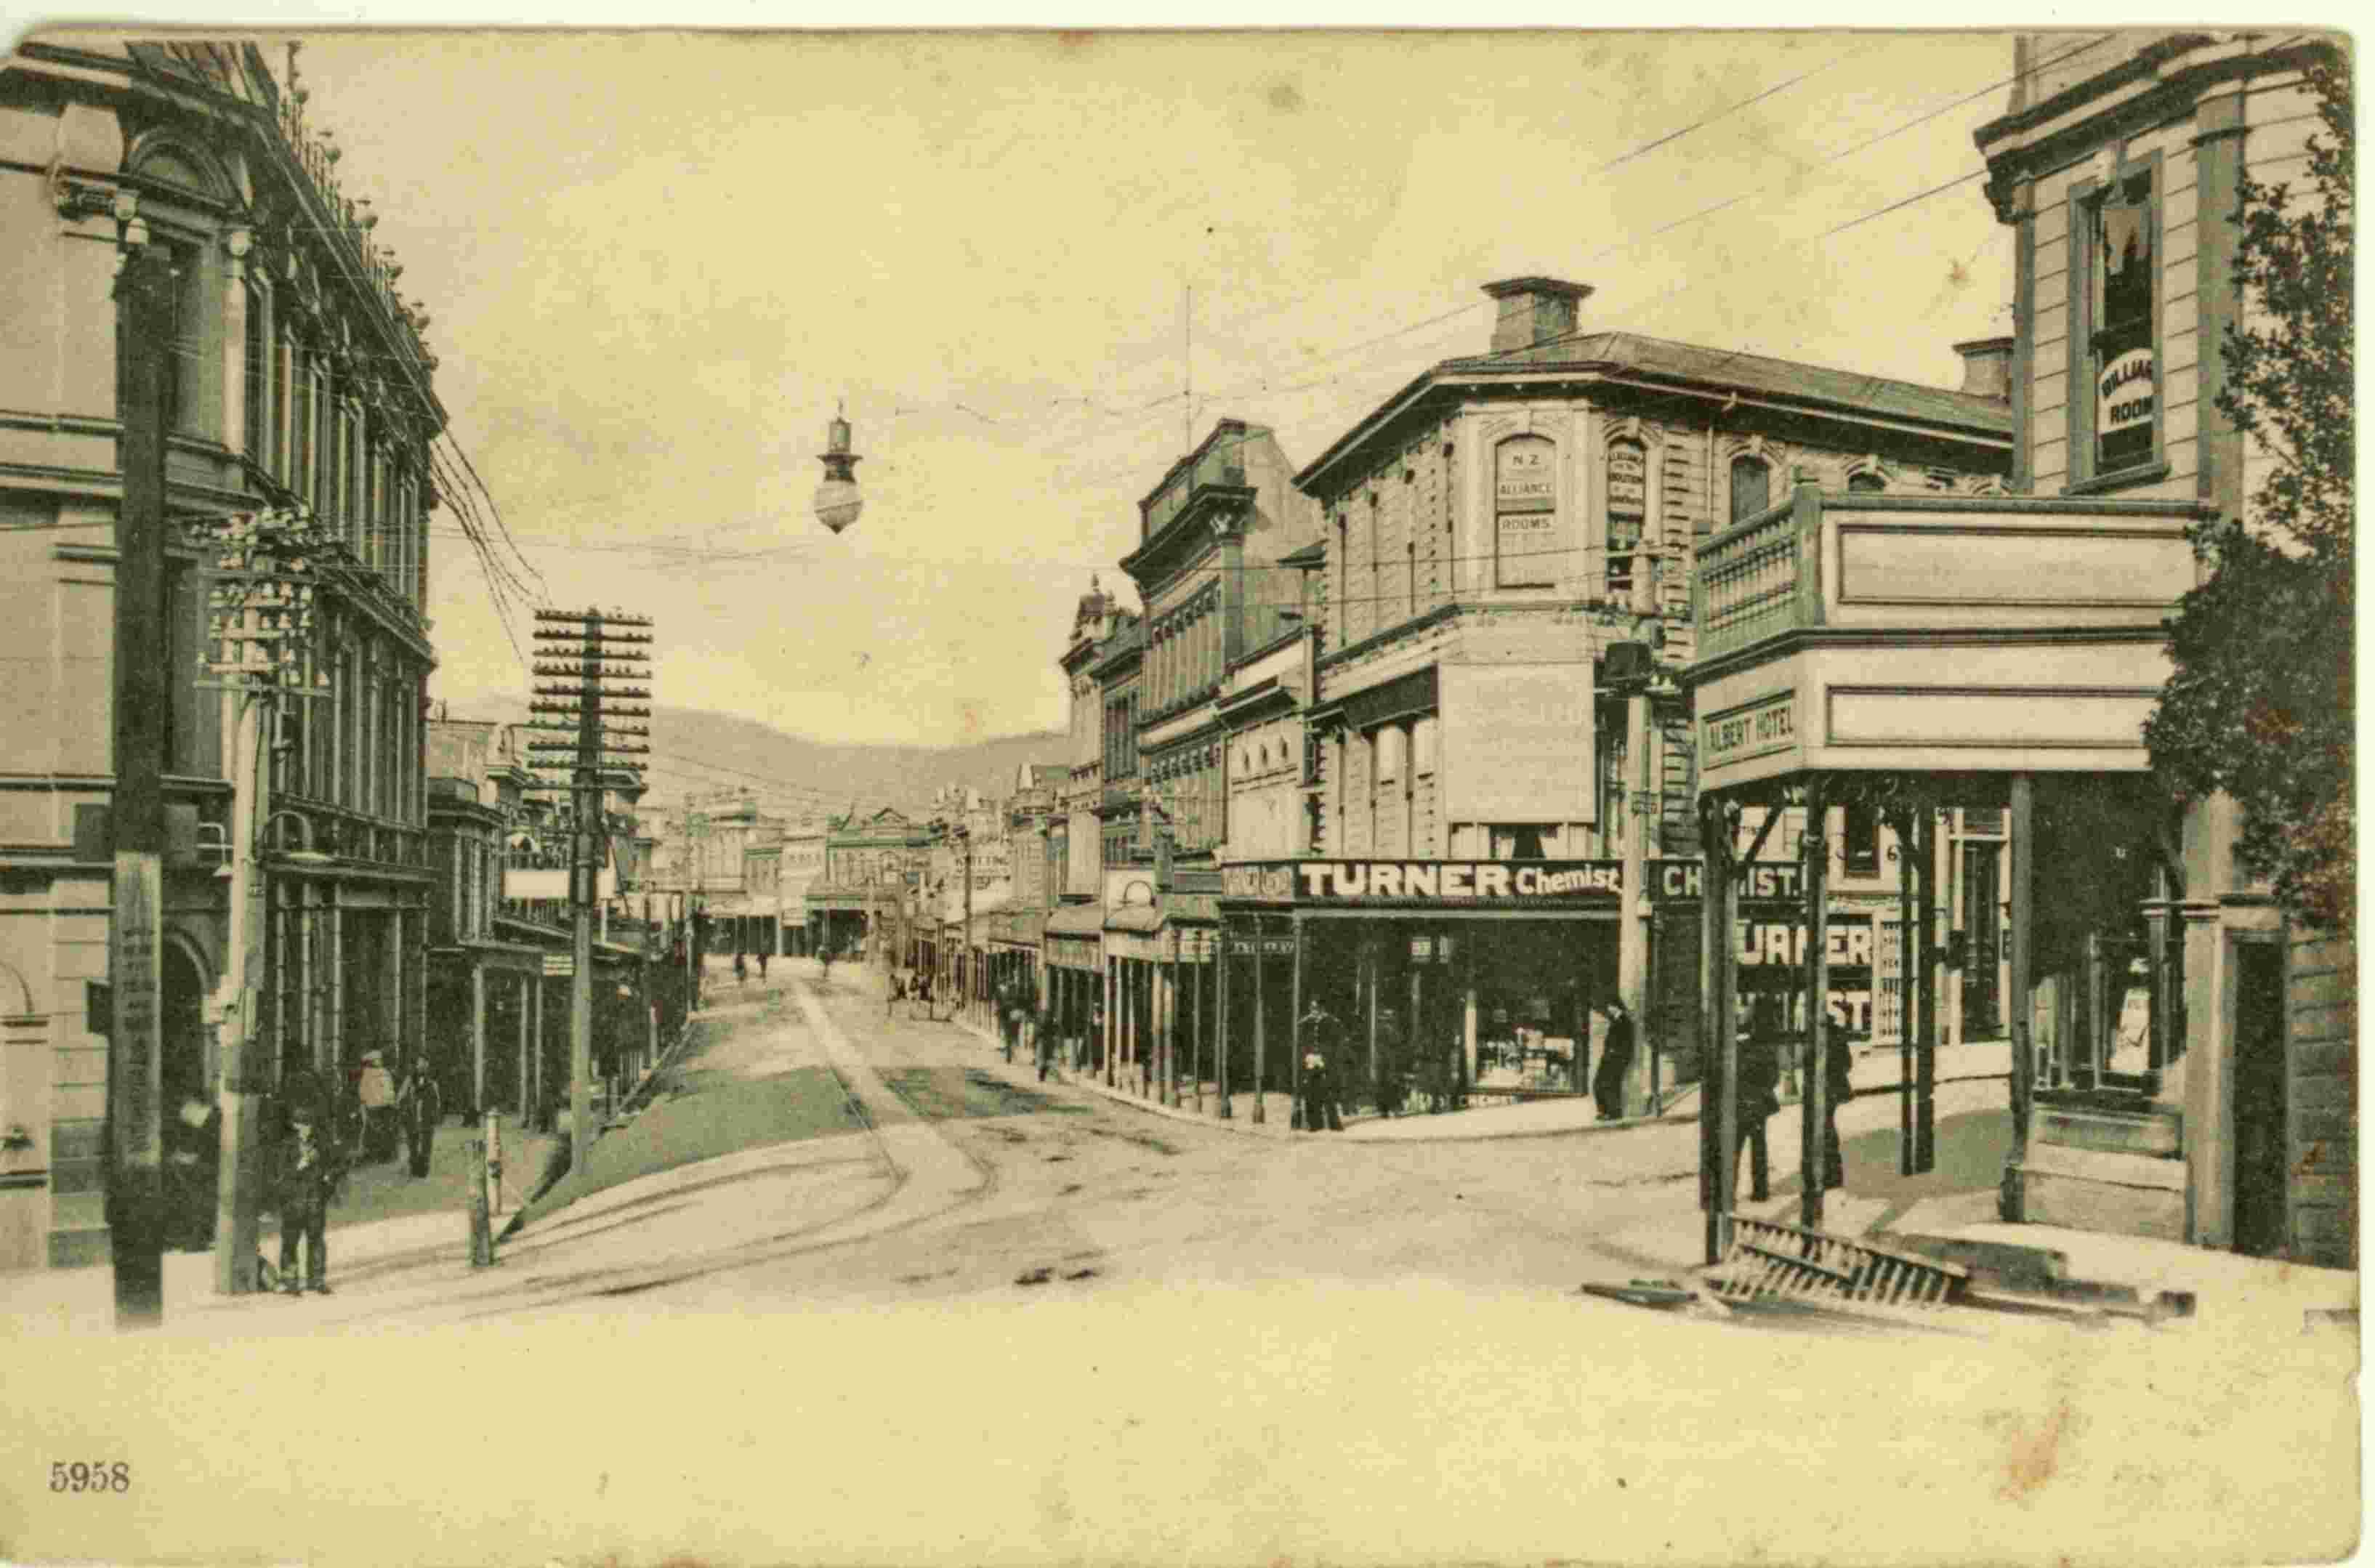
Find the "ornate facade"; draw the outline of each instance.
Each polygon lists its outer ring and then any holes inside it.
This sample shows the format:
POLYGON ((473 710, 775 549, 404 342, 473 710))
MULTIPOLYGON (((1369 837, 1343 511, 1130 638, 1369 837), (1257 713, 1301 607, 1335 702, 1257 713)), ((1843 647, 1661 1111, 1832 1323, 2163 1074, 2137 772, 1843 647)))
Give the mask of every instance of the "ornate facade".
POLYGON ((444 413, 434 394, 426 314, 396 289, 403 269, 377 244, 370 205, 340 193, 336 142, 310 124, 293 48, 279 77, 255 45, 59 36, 21 45, 0 75, 0 215, 12 244, 0 301, 10 338, 0 376, 0 605, 15 653, 1 701, 0 984, 10 1022, 0 1081, 0 1121, 12 1128, 0 1263, 83 1263, 106 1256, 100 1158, 107 1043, 87 1027, 84 985, 107 972, 112 618, 119 473, 115 273, 127 245, 165 246, 177 277, 167 453, 171 684, 168 796, 178 826, 166 890, 166 1092, 211 1094, 219 1067, 212 1017, 230 934, 219 867, 230 831, 234 697, 199 682, 215 559, 189 523, 273 509, 311 513, 335 538, 315 566, 316 614, 301 662, 312 698, 284 701, 266 730, 271 844, 314 852, 303 865, 272 858, 259 1035, 268 1073, 305 1065, 335 1074, 374 1045, 401 1051, 422 1030, 428 874, 423 756, 424 690, 433 661, 423 602, 444 413))

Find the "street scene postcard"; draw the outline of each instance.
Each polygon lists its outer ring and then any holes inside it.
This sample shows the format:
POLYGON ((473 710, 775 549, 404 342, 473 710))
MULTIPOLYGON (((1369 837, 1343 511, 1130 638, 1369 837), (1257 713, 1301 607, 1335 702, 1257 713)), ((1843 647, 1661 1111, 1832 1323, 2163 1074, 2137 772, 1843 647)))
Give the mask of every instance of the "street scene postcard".
POLYGON ((0 1562, 611 1568, 1028 1564, 2255 1565, 2348 1560, 2361 1532, 2355 784, 2355 66, 2346 33, 2260 23, 1960 31, 1462 29, 719 30, 121 30, 44 23, 0 42, 0 1562))

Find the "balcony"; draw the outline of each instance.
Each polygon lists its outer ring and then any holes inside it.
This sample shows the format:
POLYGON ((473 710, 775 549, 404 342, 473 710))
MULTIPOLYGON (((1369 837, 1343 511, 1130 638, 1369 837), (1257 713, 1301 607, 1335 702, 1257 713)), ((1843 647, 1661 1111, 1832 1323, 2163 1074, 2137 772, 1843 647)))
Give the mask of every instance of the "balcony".
POLYGON ((1803 769, 2135 771, 2146 765, 2139 729, 2168 675, 2163 624, 2196 575, 2187 526, 2208 511, 2186 502, 1829 494, 1801 485, 1789 501, 1712 536, 1698 548, 1691 587, 1698 645, 1684 678, 1695 692, 1704 783, 1713 788, 1803 769))

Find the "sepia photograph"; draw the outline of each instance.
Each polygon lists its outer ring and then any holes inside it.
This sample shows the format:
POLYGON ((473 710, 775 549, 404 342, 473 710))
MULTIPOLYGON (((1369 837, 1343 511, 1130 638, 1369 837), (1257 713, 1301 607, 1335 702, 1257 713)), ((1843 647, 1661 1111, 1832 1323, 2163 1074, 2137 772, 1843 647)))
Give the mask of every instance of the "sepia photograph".
POLYGON ((2362 1531, 2356 923, 2354 44, 2327 24, 1684 26, 1695 18, 1273 18, 1075 29, 641 13, 607 27, 12 21, 0 85, 0 1562, 710 1568, 798 1564, 2236 1566, 2347 1561, 2362 1531))

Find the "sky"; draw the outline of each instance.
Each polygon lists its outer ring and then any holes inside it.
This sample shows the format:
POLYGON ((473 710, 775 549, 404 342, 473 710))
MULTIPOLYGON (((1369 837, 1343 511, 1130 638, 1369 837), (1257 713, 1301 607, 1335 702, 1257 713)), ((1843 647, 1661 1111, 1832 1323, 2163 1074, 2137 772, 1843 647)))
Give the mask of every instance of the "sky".
MULTIPOLYGON (((2007 107, 2013 50, 2007 34, 1333 32, 1250 34, 412 32, 307 35, 300 62, 315 117, 337 133, 348 194, 371 197, 407 293, 423 302, 449 422, 551 604, 627 608, 655 619, 656 701, 743 715, 824 740, 940 745, 1062 725, 1066 693, 1055 663, 1093 573, 1129 593, 1114 562, 1137 545, 1137 501, 1217 418, 1268 423, 1301 465, 1430 363, 1487 348, 1491 279, 1541 273, 1592 285, 1582 323, 1951 386, 1961 377, 1953 342, 2010 331, 2011 244, 1982 195, 1972 130, 2007 107), (811 515, 827 423, 840 406, 854 425, 865 516, 837 537, 811 515)), ((460 711, 526 694, 526 624, 504 625, 467 543, 442 530, 431 542, 436 692, 460 711)))

